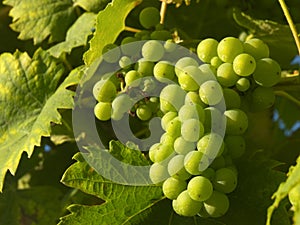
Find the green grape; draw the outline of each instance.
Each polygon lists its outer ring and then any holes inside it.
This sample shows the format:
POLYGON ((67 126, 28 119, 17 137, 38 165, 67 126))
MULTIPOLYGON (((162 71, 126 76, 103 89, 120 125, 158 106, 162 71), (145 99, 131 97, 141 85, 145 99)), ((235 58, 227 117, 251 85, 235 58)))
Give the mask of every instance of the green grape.
POLYGON ((152 111, 148 105, 142 104, 144 105, 140 105, 136 110, 136 114, 139 119, 143 121, 145 121, 149 120, 152 116, 152 111))
POLYGON ((220 41, 217 48, 218 57, 224 62, 232 63, 235 57, 243 52, 243 43, 238 39, 234 37, 226 37, 220 41))
POLYGON ((137 70, 143 77, 148 76, 152 76, 153 74, 153 69, 155 64, 152 62, 148 61, 144 59, 140 59, 135 65, 135 70, 137 70))
POLYGON ((164 28, 164 24, 159 23, 155 25, 155 31, 159 31, 164 30, 165 26, 164 28))
POLYGON ((156 155, 158 151, 159 148, 158 148, 161 143, 157 143, 153 144, 149 149, 149 152, 148 152, 150 160, 153 162, 156 162, 156 155))
POLYGON ((188 66, 194 66, 198 67, 199 65, 199 64, 194 58, 190 57, 184 57, 180 59, 176 62, 175 67, 175 72, 177 76, 182 72, 183 68, 187 67, 188 66))
POLYGON ((178 117, 176 117, 170 121, 167 125, 166 129, 166 133, 176 138, 177 136, 178 138, 181 134, 181 128, 182 124, 178 117))
POLYGON ((178 137, 175 137, 167 133, 165 133, 161 136, 160 141, 160 143, 173 146, 176 138, 178 137))
POLYGON ((181 122, 183 122, 189 119, 196 119, 203 123, 205 119, 205 114, 203 108, 199 105, 198 104, 190 105, 184 104, 180 109, 178 113, 178 116, 181 122))
POLYGON ((148 106, 152 112, 152 113, 156 113, 159 109, 159 98, 157 97, 150 97, 148 102, 147 103, 148 106))
POLYGON ((234 72, 240 76, 248 76, 250 75, 255 71, 256 67, 256 62, 254 58, 250 55, 246 53, 242 53, 235 57, 233 63, 233 68, 234 72))
POLYGON ((163 57, 164 53, 164 48, 162 44, 159 41, 155 40, 150 40, 146 42, 145 42, 142 48, 142 56, 143 56, 145 60, 155 62, 153 61, 158 61, 163 57))
POLYGON ((222 99, 223 97, 223 93, 222 88, 218 82, 213 80, 209 81, 207 81, 200 86, 199 93, 200 98, 205 104, 210 105, 215 105, 219 103, 222 99))
POLYGON ((164 112, 165 113, 169 111, 178 111, 184 103, 185 95, 186 94, 184 90, 183 90, 176 84, 172 84, 165 86, 162 90, 160 94, 160 107, 163 113, 164 112))
POLYGON ((137 41, 140 41, 137 38, 133 37, 125 37, 122 41, 120 46, 121 50, 124 55, 133 56, 137 55, 139 52, 139 50, 140 48, 136 46, 140 44, 137 43, 137 41))
POLYGON ((166 52, 170 53, 175 51, 177 47, 177 43, 176 45, 172 39, 168 39, 164 44, 164 48, 166 52))
POLYGON ((147 29, 148 29, 155 26, 156 25, 160 22, 160 13, 158 9, 154 7, 146 7, 140 12, 139 17, 139 21, 142 26, 147 29))
POLYGON ((240 78, 237 80, 235 85, 238 90, 242 92, 243 92, 247 91, 250 87, 250 83, 249 79, 248 79, 244 77, 243 77, 241 78, 240 78))
POLYGON ((198 44, 197 49, 197 54, 200 60, 206 63, 209 63, 213 57, 217 56, 217 51, 218 41, 212 38, 208 38, 203 40, 198 44))
POLYGON ((118 46, 114 44, 108 44, 104 46, 102 52, 103 59, 107 62, 111 63, 115 63, 115 62, 119 61, 120 57, 121 57, 121 53, 120 48, 117 48, 118 46))
POLYGON ((181 128, 181 135, 186 141, 195 142, 197 141, 203 136, 204 132, 204 128, 202 124, 198 119, 195 119, 191 118, 193 119, 188 119, 183 122, 181 128))
POLYGON ((198 93, 196 92, 188 92, 186 95, 185 99, 185 103, 183 104, 195 105, 195 104, 199 105, 204 108, 205 106, 206 108, 206 104, 202 102, 198 93))
POLYGON ((165 129, 166 131, 166 128, 169 122, 176 117, 177 117, 177 112, 169 111, 171 112, 167 112, 162 118, 161 121, 161 125, 164 131, 165 129))
POLYGON ((275 85, 279 82, 281 75, 281 69, 279 64, 274 60, 270 58, 264 58, 259 60, 258 59, 256 69, 253 75, 253 77, 256 83, 262 86, 267 87, 271 87, 275 85))
POLYGON ((209 64, 203 64, 198 67, 204 74, 207 74, 205 75, 211 79, 208 80, 216 80, 214 79, 216 74, 217 74, 217 69, 211 65, 209 64))
POLYGON ((150 39, 153 40, 160 40, 165 41, 172 38, 172 33, 170 31, 164 30, 156 30, 152 32, 150 36, 150 39))
POLYGON ((204 130, 207 132, 211 131, 212 132, 218 133, 225 129, 226 123, 225 117, 224 116, 220 111, 220 110, 214 107, 206 107, 204 110, 205 116, 205 120, 203 124, 204 126, 204 130))
POLYGON ((94 85, 93 90, 93 95, 96 100, 100 102, 111 102, 115 97, 117 93, 117 91, 115 85, 109 80, 100 80, 94 85))
POLYGON ((212 181, 214 178, 215 174, 215 170, 214 169, 209 167, 210 168, 208 168, 201 173, 201 176, 203 176, 207 178, 212 181))
POLYGON ((208 199, 209 199, 213 192, 213 186, 210 180, 205 177, 201 176, 197 176, 195 177, 194 177, 188 182, 187 189, 189 195, 193 200, 200 201, 205 201, 208 199))
POLYGON ((116 111, 123 113, 124 113, 130 110, 133 104, 132 99, 126 94, 120 94, 122 95, 118 95, 112 102, 112 108, 113 112, 116 111))
POLYGON ((241 157, 244 153, 246 148, 246 145, 244 137, 240 136, 236 136, 230 135, 231 136, 226 136, 224 140, 226 147, 227 145, 229 155, 234 159, 241 157))
POLYGON ((137 71, 135 70, 132 70, 128 71, 125 75, 125 82, 127 86, 135 87, 139 86, 140 82, 140 78, 142 77, 140 73, 137 71))
POLYGON ((102 121, 106 121, 110 119, 111 117, 112 110, 111 103, 109 102, 98 102, 94 108, 94 113, 96 117, 96 118, 102 121))
POLYGON ((185 156, 183 155, 176 155, 169 161, 168 165, 168 169, 169 175, 177 179, 182 180, 186 180, 190 178, 191 176, 186 170, 184 166, 184 160, 185 156))
POLYGON ((252 107, 256 110, 262 110, 270 108, 275 102, 275 95, 273 89, 269 87, 257 87, 252 93, 252 107))
POLYGON ((122 56, 119 61, 119 66, 124 69, 128 69, 133 63, 130 57, 126 56, 122 56))
POLYGON ((226 134, 231 135, 239 135, 244 134, 248 127, 248 118, 246 114, 242 110, 238 109, 229 109, 224 112, 224 114, 226 117, 226 134))
POLYGON ((262 40, 255 38, 251 39, 250 39, 244 42, 244 52, 249 54, 253 56, 256 60, 263 58, 265 58, 269 57, 269 48, 262 40))
POLYGON ((224 168, 226 165, 225 159, 222 155, 217 157, 211 162, 210 167, 213 168, 215 170, 217 170, 221 168, 224 168))
POLYGON ((206 155, 201 152, 195 150, 190 152, 185 156, 184 161, 184 166, 187 172, 191 174, 192 175, 198 175, 200 174, 207 169, 209 165, 209 161, 206 155))
POLYGON ((179 71, 177 74, 178 80, 178 82, 183 90, 188 91, 196 91, 199 89, 199 85, 192 75, 193 74, 197 73, 197 71, 199 76, 199 72, 201 72, 198 68, 198 67, 193 66, 190 66, 183 68, 180 73, 179 71), (191 73, 192 71, 192 74, 191 73))
POLYGON ((163 83, 170 83, 171 80, 174 79, 175 75, 174 66, 169 62, 165 61, 161 61, 155 64, 153 71, 154 77, 159 81, 163 83))
POLYGON ((214 190, 210 198, 204 202, 204 207, 209 216, 215 218, 225 215, 229 208, 229 201, 228 197, 224 194, 220 192, 214 190))
POLYGON ((236 166, 232 165, 228 166, 225 167, 229 169, 236 175, 236 178, 238 176, 238 172, 236 166))
POLYGON ((203 203, 198 201, 193 200, 189 195, 187 191, 188 190, 185 190, 178 195, 177 199, 172 201, 172 205, 174 210, 178 215, 185 216, 189 217, 197 215, 197 214, 201 209, 203 207, 203 203))
POLYGON ((155 163, 153 164, 152 164, 149 170, 149 176, 151 180, 154 184, 159 184, 164 181, 168 178, 169 178, 168 170, 167 169, 167 165, 166 165, 163 163, 155 163))
POLYGON ((216 68, 217 68, 223 63, 221 59, 217 56, 216 56, 212 58, 210 62, 211 66, 215 67, 216 68))
POLYGON ((179 154, 185 155, 191 151, 193 151, 194 150, 196 146, 194 142, 190 142, 186 141, 183 137, 179 137, 175 139, 174 144, 174 151, 179 154))
POLYGON ((156 151, 155 155, 154 162, 161 162, 168 158, 170 156, 174 153, 173 144, 161 143, 160 145, 156 146, 156 148, 152 151, 156 151))
POLYGON ((134 37, 139 38, 137 39, 141 39, 145 36, 148 36, 150 40, 150 36, 151 32, 147 30, 142 30, 142 31, 135 33, 134 37))
POLYGON ((111 119, 117 121, 122 119, 125 113, 125 112, 120 111, 112 110, 111 119))
POLYGON ((164 195, 169 199, 173 200, 177 198, 179 194, 185 190, 187 186, 187 185, 186 181, 177 179, 173 177, 171 177, 164 181, 162 188, 164 195))
POLYGON ((213 181, 213 185, 214 189, 220 192, 225 193, 230 193, 235 190, 235 189, 237 185, 237 177, 233 171, 227 168, 221 168, 216 171, 215 176, 213 181))
POLYGON ((206 133, 197 143, 197 147, 198 151, 199 151, 206 155, 210 158, 216 158, 214 157, 219 156, 223 153, 224 149, 224 144, 222 136, 216 133, 206 133))
POLYGON ((234 86, 239 78, 239 76, 235 73, 233 69, 233 65, 230 63, 224 63, 220 65, 217 70, 217 79, 220 84, 225 87, 229 87, 234 86))
POLYGON ((241 104, 241 99, 239 95, 235 90, 227 88, 224 88, 223 91, 224 98, 226 107, 226 109, 240 108, 241 104))

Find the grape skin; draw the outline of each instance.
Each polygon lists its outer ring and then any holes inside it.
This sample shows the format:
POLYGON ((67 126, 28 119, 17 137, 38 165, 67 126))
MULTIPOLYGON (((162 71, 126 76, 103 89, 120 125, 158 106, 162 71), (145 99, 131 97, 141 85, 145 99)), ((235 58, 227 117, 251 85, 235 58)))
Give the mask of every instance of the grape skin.
POLYGON ((180 193, 186 189, 187 185, 186 181, 177 179, 173 177, 171 177, 164 181, 162 188, 164 195, 169 199, 173 200, 177 198, 180 193))
POLYGON ((235 190, 235 189, 237 185, 237 177, 230 169, 226 168, 221 168, 216 171, 215 176, 213 182, 214 189, 220 192, 226 193, 230 193, 235 190))
POLYGON ((220 192, 214 190, 210 198, 204 202, 204 207, 206 211, 211 217, 215 218, 223 216, 228 210, 229 208, 229 201, 228 197, 224 194, 220 192))
POLYGON ((243 52, 244 49, 243 46, 242 42, 238 39, 233 37, 226 37, 220 41, 217 48, 218 57, 224 62, 232 63, 235 57, 243 52))
POLYGON ((194 176, 189 182, 187 188, 188 193, 193 200, 200 201, 204 201, 208 199, 212 195, 213 191, 213 186, 209 179, 205 178, 207 177, 199 176, 194 176))
POLYGON ((217 56, 217 51, 218 41, 212 38, 208 38, 203 40, 198 44, 197 49, 197 54, 200 60, 201 60, 204 62, 209 63, 214 56, 217 56))
POLYGON ((102 121, 106 121, 110 119, 111 117, 112 110, 111 103, 109 102, 98 102, 94 108, 94 113, 96 117, 96 118, 102 121))
POLYGON ((160 13, 158 9, 154 7, 146 7, 140 12, 139 17, 139 21, 142 26, 147 29, 148 29, 155 26, 155 25, 159 23, 160 19, 160 13))

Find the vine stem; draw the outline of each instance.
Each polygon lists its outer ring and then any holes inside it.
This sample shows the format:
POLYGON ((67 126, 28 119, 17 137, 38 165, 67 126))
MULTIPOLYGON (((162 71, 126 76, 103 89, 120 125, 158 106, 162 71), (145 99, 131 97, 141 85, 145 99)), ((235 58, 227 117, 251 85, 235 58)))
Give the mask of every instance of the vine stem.
POLYGON ((125 26, 125 31, 127 31, 135 33, 141 32, 141 30, 139 29, 127 26, 125 26))
POLYGON ((281 7, 288 23, 291 31, 293 35, 298 51, 299 56, 300 54, 300 41, 299 39, 297 30, 295 24, 294 24, 290 14, 288 10, 287 6, 284 0, 278 0, 281 7))
POLYGON ((284 91, 274 91, 275 95, 283 97, 293 102, 299 107, 300 107, 300 101, 286 92, 284 91))
POLYGON ((160 23, 160 24, 164 24, 165 18, 167 7, 167 2, 164 0, 162 0, 160 12, 160 18, 161 16, 160 23))

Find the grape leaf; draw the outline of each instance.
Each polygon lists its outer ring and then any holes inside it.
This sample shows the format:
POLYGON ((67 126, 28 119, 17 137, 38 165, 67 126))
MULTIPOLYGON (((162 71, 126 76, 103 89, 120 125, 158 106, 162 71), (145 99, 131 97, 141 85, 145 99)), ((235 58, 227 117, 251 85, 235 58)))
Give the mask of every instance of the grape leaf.
MULTIPOLYGON (((266 224, 270 225, 270 220, 271 222, 272 215, 275 209, 278 208, 279 204, 288 194, 292 189, 298 185, 300 185, 300 155, 297 160, 297 164, 296 165, 291 167, 289 173, 288 172, 288 177, 285 182, 281 183, 276 191, 273 195, 272 197, 274 200, 273 204, 269 207, 268 212, 268 223, 266 224)), ((298 207, 298 211, 295 212, 295 221, 298 220, 298 222, 294 225, 299 225, 299 217, 300 210, 298 207)))
POLYGON ((39 147, 41 136, 50 136, 50 122, 61 123, 61 117, 57 110, 59 108, 73 108, 73 98, 74 92, 66 89, 69 86, 79 83, 79 74, 76 69, 69 75, 61 85, 58 84, 64 72, 63 66, 57 61, 42 50, 38 49, 31 59, 26 53, 15 52, 14 55, 7 53, 0 55, 0 107, 3 109, 0 118, 0 191, 2 191, 4 177, 8 169, 13 175, 15 173, 21 156, 24 150, 30 158, 35 145, 39 147))
POLYGON ((92 29, 95 25, 96 18, 96 14, 92 13, 84 13, 77 19, 75 23, 71 26, 66 35, 66 40, 63 42, 61 42, 52 47, 48 50, 51 55, 58 58, 64 52, 70 53, 73 48, 86 45, 87 44, 88 36, 92 34, 92 29))
POLYGON ((60 216, 62 208, 61 202, 63 195, 59 189, 48 186, 36 186, 29 189, 19 190, 15 190, 7 189, 4 193, 0 195, 0 224, 11 225, 29 224, 50 225, 55 225, 58 217, 60 216))
POLYGON ((90 12, 94 12, 96 13, 105 8, 105 6, 111 1, 109 0, 72 0, 74 1, 74 5, 80 6, 81 7, 85 10, 90 12))
POLYGON ((233 15, 236 22, 241 26, 249 30, 251 34, 255 37, 259 38, 268 44, 270 51, 270 57, 278 61, 283 69, 287 69, 291 67, 290 63, 296 54, 297 56, 297 50, 292 34, 288 25, 284 25, 268 20, 263 20, 255 19, 244 13, 236 9, 235 8, 233 15))
POLYGON ((97 17, 96 26, 96 30, 94 35, 90 42, 90 48, 84 55, 84 60, 86 65, 90 65, 96 59, 101 56, 103 47, 106 45, 114 42, 122 30, 123 31, 125 28, 125 20, 130 11, 137 5, 142 1, 140 0, 113 0, 111 4, 110 2, 103 11, 100 11, 97 17), (107 18, 112 18, 113 22, 110 20, 107 18))
POLYGON ((10 14, 13 18, 13 22, 11 26, 14 31, 20 32, 19 37, 20 39, 25 40, 33 38, 35 44, 37 44, 49 37, 49 42, 61 41, 65 36, 67 30, 72 23, 76 20, 75 9, 72 0, 63 0, 59 1, 55 0, 25 0, 19 1, 5 0, 4 3, 13 7, 10 12, 10 14))

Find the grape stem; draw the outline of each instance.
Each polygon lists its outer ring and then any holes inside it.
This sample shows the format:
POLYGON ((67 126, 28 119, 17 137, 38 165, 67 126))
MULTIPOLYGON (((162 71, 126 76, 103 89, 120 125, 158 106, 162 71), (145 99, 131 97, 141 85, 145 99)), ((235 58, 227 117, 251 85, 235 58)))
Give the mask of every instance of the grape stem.
POLYGON ((300 101, 291 95, 284 91, 274 91, 275 95, 283 97, 293 102, 299 107, 300 107, 300 101))
POLYGON ((281 7, 288 23, 291 31, 293 35, 298 51, 299 56, 300 54, 300 41, 299 39, 297 30, 295 24, 294 24, 290 14, 288 10, 287 6, 284 0, 278 0, 281 7))
POLYGON ((160 24, 164 24, 165 17, 167 8, 167 2, 164 0, 162 0, 160 11, 160 24))
POLYGON ((135 33, 141 32, 141 30, 139 29, 127 26, 125 26, 125 31, 127 31, 135 33))

